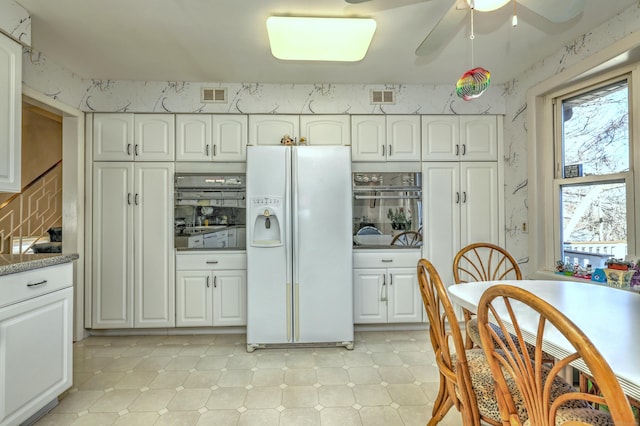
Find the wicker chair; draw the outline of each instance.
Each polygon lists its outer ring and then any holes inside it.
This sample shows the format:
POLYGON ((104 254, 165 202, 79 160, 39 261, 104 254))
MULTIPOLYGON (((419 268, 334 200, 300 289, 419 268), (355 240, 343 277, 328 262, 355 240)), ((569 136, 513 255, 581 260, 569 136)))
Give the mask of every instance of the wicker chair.
POLYGON ((581 425, 635 425, 631 407, 610 367, 587 337, 577 326, 551 305, 527 291, 517 287, 506 285, 491 286, 483 295, 478 306, 478 321, 482 342, 495 379, 503 424, 512 426, 526 423, 538 426, 547 426, 564 424, 581 425), (554 398, 551 383, 555 383, 564 368, 576 360, 584 362, 597 382, 602 396, 588 394, 574 388, 570 391, 554 398), (575 347, 575 352, 558 361, 550 368, 543 364, 542 345, 544 334, 554 327, 575 347), (523 308, 521 302, 533 310, 526 312, 526 318, 536 321, 536 351, 534 359, 513 355, 526 346, 518 319, 523 308), (512 386, 514 382, 523 397, 521 401, 514 401, 512 386), (506 346, 491 324, 496 324, 507 338, 506 346), (608 413, 594 408, 589 404, 603 404, 607 406, 608 413), (508 333, 504 320, 510 324, 512 333, 508 333), (508 320, 500 317, 499 313, 508 316, 508 320))
MULTIPOLYGON (((522 274, 515 259, 504 249, 496 245, 489 243, 474 243, 463 248, 455 255, 453 263, 453 270, 454 282, 457 284, 482 281, 488 281, 510 279, 522 280, 522 274)), ((466 326, 466 330, 465 347, 472 348, 474 345, 481 346, 476 320, 471 312, 463 308, 463 312, 466 326)))
POLYGON ((428 260, 422 259, 418 262, 417 270, 419 286, 430 324, 430 335, 440 375, 440 386, 431 417, 427 425, 437 425, 454 405, 462 415, 463 424, 470 426, 480 425, 481 420, 492 425, 500 425, 499 410, 492 376, 482 349, 465 349, 460 328, 447 292, 434 266, 428 260))

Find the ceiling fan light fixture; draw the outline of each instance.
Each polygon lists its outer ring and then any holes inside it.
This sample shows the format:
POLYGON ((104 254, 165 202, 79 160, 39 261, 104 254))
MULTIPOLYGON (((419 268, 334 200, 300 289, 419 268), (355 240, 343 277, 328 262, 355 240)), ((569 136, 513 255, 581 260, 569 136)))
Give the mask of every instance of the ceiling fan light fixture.
POLYGON ((474 8, 476 11, 483 12, 487 12, 496 10, 502 7, 507 4, 511 0, 466 0, 470 7, 474 8))
POLYGON ((377 26, 375 20, 367 18, 338 18, 316 17, 284 17, 272 16, 267 19, 266 25, 273 57, 284 60, 323 61, 335 61, 354 62, 362 60, 366 54, 377 26))

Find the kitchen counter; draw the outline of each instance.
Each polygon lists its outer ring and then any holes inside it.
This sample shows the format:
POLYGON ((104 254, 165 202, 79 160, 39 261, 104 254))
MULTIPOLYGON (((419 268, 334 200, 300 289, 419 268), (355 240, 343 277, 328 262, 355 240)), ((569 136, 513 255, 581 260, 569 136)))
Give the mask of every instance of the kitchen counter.
POLYGON ((0 255, 0 276, 37 269, 60 264, 70 262, 79 258, 78 253, 68 254, 53 253, 51 254, 4 254, 0 255))

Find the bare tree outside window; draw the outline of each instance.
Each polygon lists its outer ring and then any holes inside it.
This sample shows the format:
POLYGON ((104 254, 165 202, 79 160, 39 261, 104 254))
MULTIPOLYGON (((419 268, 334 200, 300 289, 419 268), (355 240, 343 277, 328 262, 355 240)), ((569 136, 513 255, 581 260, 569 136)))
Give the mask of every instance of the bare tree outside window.
POLYGON ((627 252, 627 182, 625 173, 629 171, 630 158, 629 145, 629 98, 627 81, 623 80, 562 100, 562 160, 560 192, 560 203, 562 223, 563 260, 583 266, 590 264, 599 268, 608 257, 624 257, 627 252))

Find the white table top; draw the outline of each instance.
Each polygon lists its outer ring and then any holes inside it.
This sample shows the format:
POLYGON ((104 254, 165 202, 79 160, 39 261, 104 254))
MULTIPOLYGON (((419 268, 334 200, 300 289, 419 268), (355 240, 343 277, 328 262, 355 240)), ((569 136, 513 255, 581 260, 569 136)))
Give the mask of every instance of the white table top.
MULTIPOLYGON (((581 329, 592 341, 616 374, 623 389, 627 395, 640 400, 640 294, 597 284, 568 281, 508 280, 504 281, 479 282, 460 285, 450 285, 448 289, 452 302, 476 313, 478 303, 483 292, 489 287, 496 284, 510 284, 527 290, 548 302, 562 312, 581 329)), ((574 351, 564 337, 546 331, 543 349, 556 356, 565 356, 574 351)), ((534 335, 536 328, 519 317, 520 328, 534 335)))

